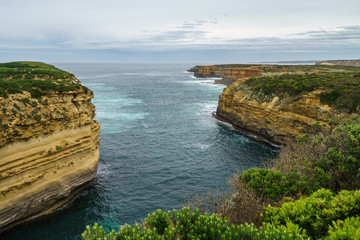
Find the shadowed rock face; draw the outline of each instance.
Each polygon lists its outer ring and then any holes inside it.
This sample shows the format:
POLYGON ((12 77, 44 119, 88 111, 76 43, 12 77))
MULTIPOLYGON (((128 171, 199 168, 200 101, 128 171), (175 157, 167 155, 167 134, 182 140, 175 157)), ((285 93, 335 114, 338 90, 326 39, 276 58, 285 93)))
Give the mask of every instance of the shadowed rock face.
POLYGON ((15 225, 53 211, 67 203, 81 190, 89 184, 96 174, 99 155, 99 140, 100 124, 93 120, 95 113, 95 108, 91 101, 92 93, 81 88, 71 91, 44 96, 40 100, 33 98, 26 92, 15 94, 9 94, 9 98, 0 98, 1 111, 0 142, 0 232, 15 225))

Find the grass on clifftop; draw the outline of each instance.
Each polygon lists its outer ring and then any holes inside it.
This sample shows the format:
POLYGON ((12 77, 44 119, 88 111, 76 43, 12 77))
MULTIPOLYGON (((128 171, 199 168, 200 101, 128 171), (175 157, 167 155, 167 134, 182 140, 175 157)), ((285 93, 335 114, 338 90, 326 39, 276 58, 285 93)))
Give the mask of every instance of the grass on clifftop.
POLYGON ((77 89, 84 87, 77 83, 72 82, 75 78, 73 74, 66 72, 46 63, 38 62, 12 62, 8 63, 0 63, 0 97, 7 98, 9 94, 22 93, 22 91, 30 92, 32 97, 37 98, 47 95, 51 92, 55 92, 60 93, 77 89))
POLYGON ((351 113, 359 111, 360 103, 360 78, 356 71, 352 71, 339 69, 333 69, 331 70, 313 71, 305 72, 301 71, 295 72, 270 73, 259 76, 253 77, 245 82, 246 85, 250 87, 251 91, 267 96, 274 95, 278 96, 281 98, 291 97, 295 98, 300 95, 306 94, 312 91, 320 89, 324 90, 324 92, 320 94, 321 102, 332 106, 341 111, 351 113))
POLYGON ((74 75, 67 72, 59 69, 51 65, 40 62, 12 62, 8 63, 0 63, 0 79, 7 79, 5 80, 14 79, 45 79, 60 80, 69 81, 74 78, 74 75))
POLYGON ((220 68, 245 68, 255 66, 257 67, 266 73, 271 72, 280 72, 284 71, 289 72, 303 71, 322 70, 337 70, 356 71, 360 71, 359 67, 346 66, 330 65, 283 65, 271 64, 273 65, 267 64, 223 64, 219 65, 214 65, 215 67, 220 68))

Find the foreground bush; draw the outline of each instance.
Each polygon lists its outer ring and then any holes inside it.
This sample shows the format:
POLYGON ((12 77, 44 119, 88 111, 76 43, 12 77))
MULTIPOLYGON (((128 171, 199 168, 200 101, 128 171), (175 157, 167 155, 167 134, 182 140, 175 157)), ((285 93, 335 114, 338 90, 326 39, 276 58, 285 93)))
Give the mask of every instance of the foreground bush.
POLYGON ((347 218, 344 220, 338 220, 335 222, 333 222, 333 226, 330 226, 328 231, 329 235, 326 239, 333 240, 354 239, 360 239, 360 217, 349 217, 351 218, 347 218))
POLYGON ((332 128, 314 135, 306 134, 297 138, 297 142, 285 147, 278 157, 272 161, 269 169, 264 168, 262 169, 255 168, 242 172, 239 176, 239 180, 245 183, 245 187, 250 188, 260 197, 265 197, 274 202, 281 200, 283 196, 292 197, 296 197, 300 195, 309 195, 313 192, 321 188, 329 189, 336 193, 342 190, 354 190, 360 188, 360 116, 356 115, 336 125, 332 122, 328 123, 332 128))
MULTIPOLYGON (((340 228, 349 234, 349 229, 359 229, 359 220, 346 220, 347 218, 360 216, 360 190, 354 191, 341 191, 336 197, 330 190, 320 189, 307 198, 300 199, 294 202, 285 202, 279 207, 267 207, 262 214, 262 218, 264 222, 272 224, 276 226, 294 224, 302 230, 305 230, 306 234, 314 238, 318 238, 326 236, 330 228, 330 236, 333 237, 337 236, 341 233, 340 228), (333 225, 332 225, 335 221, 339 221, 333 225), (345 223, 341 221, 346 219, 345 223)), ((359 238, 350 238, 354 240, 359 238)))
POLYGON ((272 170, 263 168, 263 169, 253 168, 243 172, 238 178, 246 182, 246 187, 252 188, 257 194, 265 196, 273 200, 275 200, 281 196, 294 195, 301 193, 306 195, 310 194, 313 190, 308 184, 306 176, 297 174, 291 171, 288 175, 285 175, 279 171, 272 170))
POLYGON ((278 228, 271 225, 264 225, 257 229, 253 224, 237 225, 231 225, 225 220, 216 215, 200 214, 199 210, 191 212, 189 208, 184 208, 180 211, 166 212, 159 210, 151 214, 146 218, 142 228, 137 224, 133 227, 127 224, 121 227, 119 232, 112 231, 108 233, 100 226, 96 224, 93 227, 87 226, 86 230, 82 235, 83 239, 88 240, 111 240, 140 239, 149 240, 164 239, 168 240, 175 239, 221 239, 226 240, 237 239, 254 239, 258 240, 269 239, 306 239, 306 236, 301 235, 298 227, 294 225, 290 225, 287 227, 281 226, 278 228))

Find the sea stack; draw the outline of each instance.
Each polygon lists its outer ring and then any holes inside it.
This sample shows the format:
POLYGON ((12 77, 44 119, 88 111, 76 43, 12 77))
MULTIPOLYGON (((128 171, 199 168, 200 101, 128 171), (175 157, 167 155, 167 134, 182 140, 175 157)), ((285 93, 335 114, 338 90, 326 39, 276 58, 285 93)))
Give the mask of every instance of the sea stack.
POLYGON ((80 191, 90 184, 96 175, 99 157, 100 131, 100 124, 94 120, 95 108, 91 101, 93 94, 89 89, 81 85, 74 75, 61 70, 47 64, 35 62, 16 62, 12 63, 0 64, 0 162, 0 232, 18 224, 52 212, 67 203, 80 191))

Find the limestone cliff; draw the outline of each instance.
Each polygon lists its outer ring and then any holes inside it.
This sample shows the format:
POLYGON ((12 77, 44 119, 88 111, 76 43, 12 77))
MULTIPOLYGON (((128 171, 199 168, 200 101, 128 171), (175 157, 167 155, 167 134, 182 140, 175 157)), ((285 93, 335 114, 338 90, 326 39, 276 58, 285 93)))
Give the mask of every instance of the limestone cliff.
POLYGON ((236 79, 234 83, 226 87, 220 96, 216 114, 217 118, 228 122, 245 132, 253 134, 274 143, 283 144, 291 137, 298 136, 316 128, 313 124, 317 122, 320 126, 325 124, 332 118, 336 117, 340 112, 349 113, 360 111, 360 80, 358 76, 359 68, 354 67, 332 66, 298 65, 242 65, 233 64, 226 65, 197 66, 189 70, 197 77, 220 77, 236 79))
POLYGON ((317 65, 332 65, 349 66, 355 66, 360 67, 360 61, 359 59, 357 60, 333 60, 321 61, 314 63, 317 65))
MULTIPOLYGON (((63 91, 49 91, 45 94, 40 88, 42 96, 36 98, 29 92, 24 90, 20 93, 13 93, 8 88, 0 99, 1 110, 0 115, 0 209, 0 232, 20 223, 51 212, 67 203, 96 176, 99 154, 99 140, 100 124, 94 120, 95 108, 91 101, 93 93, 77 83, 76 87, 63 91)), ((59 83, 54 80, 56 85, 62 85, 62 79, 59 83)), ((0 87, 6 84, 5 80, 0 83, 0 87)), ((72 84, 78 81, 71 79, 72 84)), ((36 81, 47 81, 44 79, 36 81)))
POLYGON ((202 78, 212 78, 210 77, 222 78, 222 80, 218 80, 214 83, 230 84, 237 80, 237 79, 246 77, 255 76, 261 74, 263 71, 256 66, 254 66, 240 65, 235 67, 223 65, 211 65, 209 66, 196 66, 188 70, 189 72, 193 72, 195 77, 202 78))
POLYGON ((285 144, 288 138, 298 136, 307 132, 312 128, 313 123, 318 121, 322 124, 330 120, 333 115, 333 111, 329 106, 321 104, 319 95, 320 91, 314 91, 300 97, 295 101, 285 101, 276 96, 270 101, 259 102, 253 95, 253 93, 238 87, 245 79, 241 79, 226 88, 220 96, 216 114, 218 118, 226 121, 245 132, 253 134, 261 138, 277 144, 285 144), (237 87, 238 91, 234 91, 237 87))

